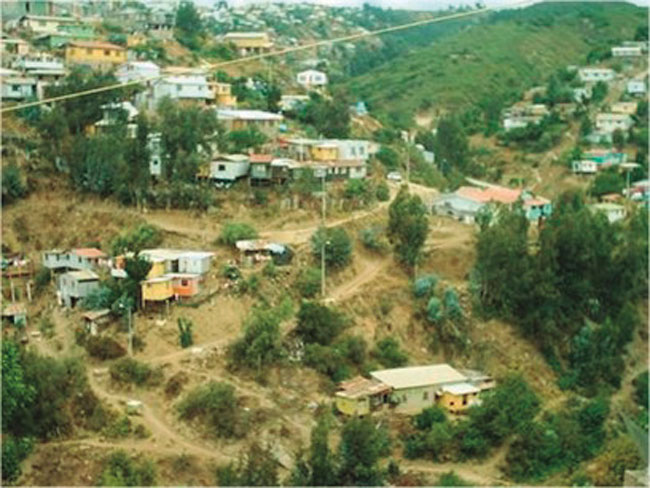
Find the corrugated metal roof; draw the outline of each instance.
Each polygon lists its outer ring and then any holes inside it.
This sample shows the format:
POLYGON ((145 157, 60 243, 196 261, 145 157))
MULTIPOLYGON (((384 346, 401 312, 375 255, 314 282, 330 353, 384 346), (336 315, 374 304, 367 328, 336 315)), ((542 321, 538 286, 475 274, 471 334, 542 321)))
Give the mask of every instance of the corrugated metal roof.
POLYGON ((371 372, 372 377, 396 389, 412 388, 433 385, 465 381, 466 377, 447 364, 438 364, 436 365, 408 367, 376 371, 371 372))
POLYGON ((455 395, 461 395, 475 393, 479 393, 480 389, 468 383, 458 383, 451 385, 447 385, 442 388, 443 392, 446 392, 455 395))
POLYGON ((92 281, 99 280, 99 276, 92 271, 88 270, 80 270, 78 271, 73 271, 65 273, 67 275, 71 277, 77 281, 92 281))
POLYGON ((359 376, 358 376, 350 380, 339 383, 339 389, 341 390, 336 393, 337 396, 354 399, 358 397, 375 395, 390 392, 391 387, 376 380, 369 379, 359 376))

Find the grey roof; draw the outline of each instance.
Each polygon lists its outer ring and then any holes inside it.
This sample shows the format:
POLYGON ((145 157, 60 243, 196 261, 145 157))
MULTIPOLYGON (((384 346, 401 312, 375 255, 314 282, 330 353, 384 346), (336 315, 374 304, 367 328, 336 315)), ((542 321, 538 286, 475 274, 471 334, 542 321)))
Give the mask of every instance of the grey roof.
POLYGON ((370 373, 372 377, 396 389, 414 388, 419 387, 466 381, 466 377, 447 364, 436 364, 438 365, 418 366, 374 371, 370 373))

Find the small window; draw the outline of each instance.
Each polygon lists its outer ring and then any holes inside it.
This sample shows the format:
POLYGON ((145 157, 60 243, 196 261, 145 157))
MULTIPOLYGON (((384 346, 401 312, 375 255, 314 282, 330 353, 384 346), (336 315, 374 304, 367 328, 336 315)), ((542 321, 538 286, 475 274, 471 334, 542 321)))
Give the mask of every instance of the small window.
POLYGON ((404 393, 404 395, 402 395, 402 402, 406 403, 407 401, 407 397, 404 393))
POLYGON ((463 396, 463 400, 462 404, 464 405, 467 405, 467 395, 465 395, 463 396))
POLYGON ((92 53, 92 49, 88 48, 86 50, 86 54, 91 55, 92 53))
POLYGON ((110 50, 104 50, 104 56, 108 56, 106 57, 110 56, 110 50))
POLYGON ((428 400, 428 393, 429 392, 425 391, 423 393, 423 400, 428 400))
POLYGON ((452 400, 450 403, 450 406, 454 406, 454 402, 452 400))
POLYGON ((177 88, 177 92, 180 92, 182 90, 182 86, 179 84, 176 85, 177 88))
POLYGON ((188 280, 186 279, 182 279, 181 282, 181 286, 185 287, 188 286, 188 280))
POLYGON ((225 164, 219 164, 218 167, 218 171, 225 171, 226 167, 225 169, 225 164))

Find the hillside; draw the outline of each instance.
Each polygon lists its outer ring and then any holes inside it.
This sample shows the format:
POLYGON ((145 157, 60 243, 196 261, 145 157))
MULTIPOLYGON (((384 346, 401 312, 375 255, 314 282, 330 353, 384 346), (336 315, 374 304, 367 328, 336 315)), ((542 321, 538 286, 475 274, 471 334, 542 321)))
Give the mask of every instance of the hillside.
POLYGON ((589 53, 598 49, 604 44, 632 38, 638 26, 647 22, 647 10, 628 4, 542 4, 520 10, 494 13, 486 22, 449 36, 432 45, 415 49, 411 53, 388 64, 382 65, 361 76, 351 78, 343 87, 368 103, 372 111, 386 119, 405 121, 404 114, 431 108, 442 109, 454 109, 481 102, 485 98, 505 97, 514 101, 526 88, 543 83, 551 72, 569 64, 584 64, 589 53))

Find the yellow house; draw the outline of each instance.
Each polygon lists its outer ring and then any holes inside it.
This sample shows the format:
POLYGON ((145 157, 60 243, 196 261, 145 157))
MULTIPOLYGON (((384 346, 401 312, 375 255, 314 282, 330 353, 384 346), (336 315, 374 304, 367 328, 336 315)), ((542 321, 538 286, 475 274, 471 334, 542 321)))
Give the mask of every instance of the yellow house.
POLYGON ((339 390, 335 396, 335 401, 337 409, 343 414, 351 416, 361 416, 369 414, 371 411, 376 410, 389 403, 390 387, 384 384, 358 376, 348 381, 339 383, 339 390))
POLYGON ((166 273, 166 264, 164 260, 158 259, 150 259, 152 266, 147 276, 148 279, 156 278, 161 276, 166 273))
POLYGON ((438 395, 437 401, 436 403, 452 413, 459 413, 464 411, 477 402, 480 389, 468 383, 457 384, 444 386, 438 395))
POLYGON ((232 43, 242 55, 250 53, 260 53, 269 51, 273 44, 267 32, 232 32, 223 36, 223 42, 232 43))
POLYGON ((214 97, 218 106, 227 107, 233 107, 233 108, 237 106, 237 97, 231 94, 231 84, 227 83, 217 82, 215 83, 209 83, 214 93, 214 97))
POLYGON ((338 146, 335 144, 323 143, 312 146, 311 151, 312 159, 316 161, 329 161, 338 159, 338 146))
POLYGON ((156 302, 165 301, 172 298, 174 294, 171 277, 167 277, 163 276, 150 279, 143 281, 141 285, 143 308, 147 301, 154 301, 156 302))
POLYGON ((66 63, 71 64, 84 64, 96 67, 109 67, 126 62, 126 50, 122 47, 117 45, 104 42, 89 42, 75 41, 66 45, 65 53, 66 63))

